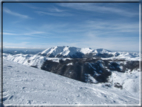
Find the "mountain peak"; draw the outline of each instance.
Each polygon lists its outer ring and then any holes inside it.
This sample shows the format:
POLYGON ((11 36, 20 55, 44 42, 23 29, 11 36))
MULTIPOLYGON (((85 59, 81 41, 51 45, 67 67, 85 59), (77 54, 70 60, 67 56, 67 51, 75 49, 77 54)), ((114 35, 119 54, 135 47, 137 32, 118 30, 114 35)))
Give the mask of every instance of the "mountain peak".
POLYGON ((100 54, 105 53, 111 52, 111 51, 101 48, 93 50, 92 48, 80 48, 76 47, 64 46, 54 46, 56 47, 52 47, 47 49, 42 52, 41 51, 41 55, 44 55, 50 57, 80 57, 78 58, 84 57, 82 56, 88 54, 93 53, 102 53, 100 54))
POLYGON ((136 56, 136 55, 128 53, 123 53, 121 52, 117 53, 113 51, 108 50, 103 48, 94 49, 90 48, 82 48, 67 46, 53 46, 55 47, 48 48, 38 54, 40 55, 49 57, 53 57, 66 58, 64 57, 68 58, 66 57, 71 58, 84 58, 89 56, 87 55, 93 55, 90 57, 96 57, 96 56, 105 58, 110 57, 116 56, 123 57, 125 56, 130 57, 136 56))

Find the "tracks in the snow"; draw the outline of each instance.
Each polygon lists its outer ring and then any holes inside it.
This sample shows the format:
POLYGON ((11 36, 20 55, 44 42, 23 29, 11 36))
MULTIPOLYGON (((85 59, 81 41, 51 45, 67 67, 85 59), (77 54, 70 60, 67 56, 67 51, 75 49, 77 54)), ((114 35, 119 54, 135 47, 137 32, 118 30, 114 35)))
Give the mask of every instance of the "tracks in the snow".
MULTIPOLYGON (((8 91, 4 90, 3 91, 3 98, 1 98, 0 97, 0 101, 2 99, 3 101, 3 102, 7 100, 11 100, 13 97, 13 95, 10 95, 8 91)), ((1 92, 0 95, 2 94, 1 92)))

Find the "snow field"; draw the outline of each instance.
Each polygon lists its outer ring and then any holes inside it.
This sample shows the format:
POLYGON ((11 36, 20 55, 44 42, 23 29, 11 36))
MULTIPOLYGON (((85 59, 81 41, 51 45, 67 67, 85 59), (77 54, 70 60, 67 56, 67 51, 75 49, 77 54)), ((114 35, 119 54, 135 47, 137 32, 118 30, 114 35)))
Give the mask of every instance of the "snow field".
MULTIPOLYGON (((77 105, 88 104, 96 105, 97 104, 131 104, 129 105, 135 104, 139 104, 139 97, 135 96, 135 92, 138 92, 138 90, 134 91, 130 91, 129 89, 122 90, 118 88, 105 86, 105 83, 99 84, 90 84, 84 83, 71 79, 55 74, 49 72, 34 68, 18 64, 11 61, 4 60, 3 65, 3 76, 4 104, 7 105, 11 104, 14 105, 23 104, 30 105, 36 104, 40 105, 45 104, 45 105, 68 104, 72 105, 73 104, 77 105)), ((129 80, 128 83, 126 81, 126 87, 128 86, 129 80)), ((140 78, 138 74, 134 75, 139 77, 136 78, 140 78)))

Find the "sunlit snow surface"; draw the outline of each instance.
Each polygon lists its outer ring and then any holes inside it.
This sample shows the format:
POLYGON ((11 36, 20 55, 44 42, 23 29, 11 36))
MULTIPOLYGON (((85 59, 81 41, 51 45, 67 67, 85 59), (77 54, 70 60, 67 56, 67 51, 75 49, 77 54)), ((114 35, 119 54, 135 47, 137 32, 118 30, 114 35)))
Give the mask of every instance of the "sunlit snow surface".
MULTIPOLYGON (((34 68, 19 64, 11 61, 5 60, 3 62, 3 95, 4 105, 11 105, 24 104, 24 105, 28 104, 35 105, 33 104, 42 105, 50 105, 63 104, 61 105, 68 104, 75 104, 79 105, 88 104, 95 104, 93 105, 100 104, 116 104, 114 105, 120 104, 120 105, 124 104, 128 104, 132 105, 135 104, 139 104, 139 86, 138 88, 140 73, 138 72, 134 72, 133 75, 129 74, 124 74, 122 82, 124 82, 124 83, 126 87, 122 90, 118 88, 113 87, 106 87, 105 84, 90 84, 84 83, 71 79, 55 74, 49 72, 34 68), (133 81, 133 84, 131 84, 131 81, 133 81), (127 78, 129 78, 128 80, 127 82, 127 78), (135 88, 133 89, 130 88, 135 88)), ((122 74, 113 72, 112 79, 116 77, 116 81, 119 81, 119 78, 121 79, 122 74), (119 75, 120 77, 118 78, 119 75)))

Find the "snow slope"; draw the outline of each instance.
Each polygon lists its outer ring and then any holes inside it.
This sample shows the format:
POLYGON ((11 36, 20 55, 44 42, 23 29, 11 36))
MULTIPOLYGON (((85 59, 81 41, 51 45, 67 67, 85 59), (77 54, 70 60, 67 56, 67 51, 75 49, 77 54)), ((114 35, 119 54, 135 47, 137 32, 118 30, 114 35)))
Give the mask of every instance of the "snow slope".
MULTIPOLYGON (((4 59, 15 62, 25 65, 30 66, 36 66, 37 68, 41 68, 41 67, 45 60, 51 60, 55 62, 59 62, 60 59, 62 59, 62 58, 51 58, 43 56, 41 56, 37 54, 33 55, 27 54, 17 54, 13 55, 5 53, 3 53, 3 59, 4 59)), ((63 61, 64 60, 69 59, 71 58, 63 58, 63 61)))
MULTIPOLYGON (((90 84, 84 83, 71 79, 42 70, 30 67, 13 62, 12 61, 4 60, 3 65, 3 95, 4 105, 22 105, 20 104, 28 105, 32 105, 36 104, 41 105, 54 105, 63 104, 61 105, 67 104, 72 105, 70 104, 77 105, 89 104, 91 105, 102 104, 100 105, 113 104, 117 105, 115 104, 121 105, 125 104, 130 105, 137 105, 140 103, 139 96, 138 96, 134 95, 137 94, 138 95, 139 91, 138 87, 137 86, 135 91, 133 91, 125 89, 121 89, 113 87, 108 87, 104 85, 106 84, 90 84)), ((136 83, 139 83, 138 79, 135 79, 135 76, 130 76, 129 75, 130 79, 136 80, 136 83)), ((139 72, 134 73, 133 75, 135 75, 139 78, 140 75, 139 72)), ((126 84, 127 87, 134 87, 131 84, 127 85, 129 81, 127 81, 126 84)))

